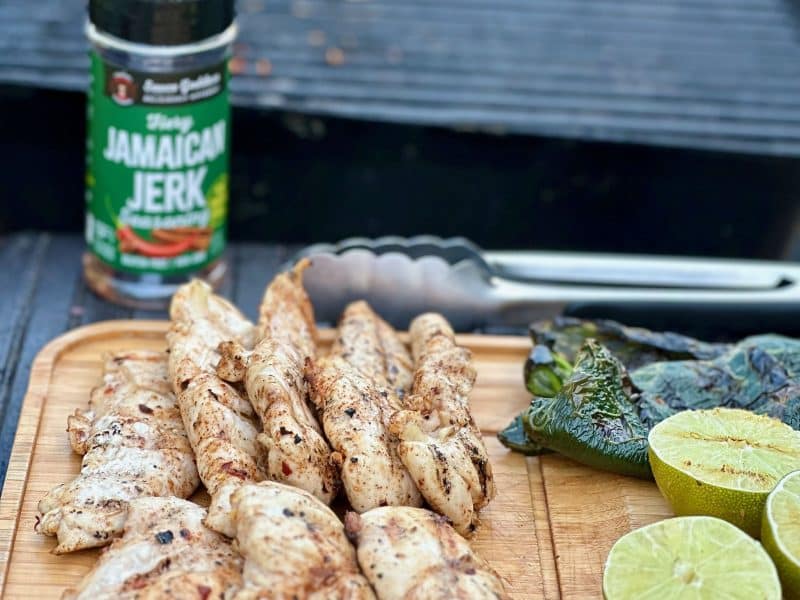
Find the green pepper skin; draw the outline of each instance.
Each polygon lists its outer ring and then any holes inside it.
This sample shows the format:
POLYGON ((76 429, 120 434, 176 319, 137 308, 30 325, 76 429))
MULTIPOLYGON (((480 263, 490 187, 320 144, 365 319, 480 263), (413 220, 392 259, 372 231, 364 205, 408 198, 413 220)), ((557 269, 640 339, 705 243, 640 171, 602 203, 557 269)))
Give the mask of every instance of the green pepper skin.
POLYGON ((537 443, 587 465, 622 474, 648 479, 652 478, 647 455, 647 429, 639 418, 632 396, 632 388, 624 367, 608 350, 594 340, 587 340, 577 355, 573 372, 557 395, 549 401, 535 401, 524 417, 530 437, 537 443))
POLYGON ((527 390, 536 397, 551 398, 555 396, 562 387, 564 380, 568 378, 572 371, 572 366, 568 360, 558 353, 550 350, 546 345, 534 345, 525 363, 524 370, 524 378, 527 390))
POLYGON ((518 415, 514 419, 506 428, 497 434, 497 438, 502 444, 510 449, 528 456, 536 456, 550 451, 532 440, 528 435, 524 426, 524 421, 527 411, 524 411, 518 415))
POLYGON ((704 342, 672 332, 656 332, 641 328, 625 326, 617 322, 609 320, 585 320, 569 317, 557 317, 553 319, 534 322, 530 327, 530 334, 534 344, 544 345, 563 356, 569 362, 574 362, 579 350, 587 339, 594 339, 603 345, 630 370, 652 362, 673 360, 712 359, 726 352, 730 346, 726 344, 714 344, 704 342))
POLYGON ((631 372, 631 381, 641 393, 638 401, 639 413, 644 423, 650 427, 677 412, 688 409, 701 409, 722 406, 746 409, 759 414, 766 414, 781 420, 795 429, 800 429, 800 340, 774 335, 760 335, 744 339, 723 355, 713 360, 653 363, 631 372))

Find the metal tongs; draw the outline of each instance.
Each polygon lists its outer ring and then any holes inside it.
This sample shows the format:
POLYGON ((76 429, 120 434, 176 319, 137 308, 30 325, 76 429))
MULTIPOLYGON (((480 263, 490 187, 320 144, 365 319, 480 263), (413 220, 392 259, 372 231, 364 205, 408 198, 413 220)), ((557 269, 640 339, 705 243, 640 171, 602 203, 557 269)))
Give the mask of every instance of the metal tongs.
POLYGON ((376 239, 352 238, 333 244, 318 244, 306 248, 293 258, 310 257, 313 262, 304 279, 319 320, 334 323, 347 302, 363 298, 397 328, 405 329, 413 316, 430 309, 444 313, 458 332, 489 328, 511 330, 526 327, 531 321, 561 314, 589 318, 612 318, 629 324, 661 329, 670 329, 709 338, 732 337, 767 331, 800 336, 800 264, 778 262, 569 253, 540 251, 484 251, 467 239, 419 236, 410 238, 384 237, 376 239))

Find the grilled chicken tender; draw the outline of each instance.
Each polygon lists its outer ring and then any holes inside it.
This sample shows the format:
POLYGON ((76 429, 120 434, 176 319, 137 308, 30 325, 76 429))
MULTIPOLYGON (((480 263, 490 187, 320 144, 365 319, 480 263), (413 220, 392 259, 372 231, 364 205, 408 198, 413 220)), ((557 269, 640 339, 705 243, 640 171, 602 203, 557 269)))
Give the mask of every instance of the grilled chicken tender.
POLYGON ((332 346, 331 354, 340 356, 357 369, 378 387, 391 390, 401 401, 410 390, 413 380, 413 363, 408 351, 393 328, 376 314, 366 301, 356 301, 347 306, 339 322, 337 337, 332 346))
POLYGON ((376 316, 378 335, 381 343, 385 369, 385 375, 388 387, 396 393, 399 399, 403 400, 411 388, 413 381, 413 361, 405 345, 400 339, 394 329, 386 321, 376 316))
POLYGON ((258 339, 268 338, 286 340, 304 357, 315 356, 317 332, 312 304, 303 285, 303 273, 311 264, 310 259, 302 259, 288 272, 278 274, 266 289, 259 308, 258 339))
POLYGON ((242 560, 224 537, 208 529, 202 523, 207 511, 192 502, 175 498, 149 498, 131 500, 123 537, 115 541, 99 558, 92 570, 85 576, 76 589, 66 590, 62 600, 154 600, 166 598, 187 599, 219 599, 233 594, 241 585, 242 560))
POLYGON ((295 348, 285 342, 275 339, 266 339, 260 342, 250 357, 245 383, 248 393, 262 420, 263 432, 257 440, 266 453, 266 470, 269 478, 306 490, 328 505, 339 491, 339 478, 335 464, 331 460, 332 450, 323 436, 315 417, 306 401, 308 390, 303 367, 304 361, 295 348))
POLYGON ((216 531, 232 536, 230 518, 230 493, 244 482, 264 480, 264 473, 258 459, 259 452, 256 443, 258 432, 254 423, 254 416, 250 404, 240 396, 235 389, 212 373, 202 373, 190 381, 185 389, 178 394, 178 400, 191 444, 196 456, 199 475, 211 497, 206 524, 216 531))
POLYGON ((198 474, 189 442, 168 381, 166 356, 159 352, 132 351, 105 355, 103 385, 92 390, 88 411, 79 410, 68 418, 68 433, 72 449, 83 456, 81 473, 69 483, 56 486, 39 503, 36 529, 39 533, 58 536, 57 554, 109 544, 122 533, 130 502, 140 496, 170 496, 189 497, 198 485, 198 474))
POLYGON ((425 509, 410 507, 381 507, 362 514, 348 513, 345 519, 346 533, 356 543, 358 560, 365 575, 372 585, 379 600, 449 600, 454 599, 477 600, 509 599, 502 580, 489 565, 474 553, 465 539, 456 533, 445 518, 425 509))
POLYGON ((265 481, 258 484, 248 484, 239 488, 232 496, 233 518, 236 528, 236 540, 238 548, 245 560, 243 588, 234 596, 235 600, 263 599, 280 600, 367 600, 375 597, 369 584, 359 571, 354 550, 345 536, 343 525, 329 507, 307 492, 272 481, 265 481))
POLYGON ((169 373, 176 394, 187 381, 202 372, 215 372, 220 356, 217 348, 222 342, 233 341, 247 349, 252 349, 256 331, 254 325, 233 305, 225 299, 213 293, 212 288, 206 283, 195 279, 179 288, 173 296, 170 306, 171 327, 167 337, 170 348, 169 373))
POLYGON ((411 323, 410 332, 416 369, 411 394, 405 403, 410 409, 398 412, 391 419, 390 430, 401 439, 397 452, 425 498, 432 508, 449 518, 458 532, 466 536, 474 530, 478 522, 477 511, 486 506, 496 493, 491 466, 483 440, 469 410, 468 397, 476 377, 469 350, 456 346, 453 330, 441 315, 430 313, 418 317, 411 323))
POLYGON ((353 508, 359 512, 386 505, 421 505, 422 497, 397 452, 398 439, 388 431, 390 417, 402 407, 393 387, 408 379, 401 374, 409 371, 410 357, 393 330, 380 319, 365 302, 356 302, 347 307, 340 323, 338 335, 330 356, 321 359, 312 371, 312 399, 321 413, 325 433, 336 451, 334 458, 340 466, 343 486, 353 508), (383 349, 395 339, 397 343, 389 353, 383 349))
POLYGON ((387 426, 390 416, 400 408, 396 397, 376 387, 341 357, 331 356, 320 360, 313 377, 314 400, 321 411, 325 433, 336 451, 332 459, 340 466, 343 487, 353 508, 360 512, 384 505, 421 505, 421 497, 411 477, 397 454, 397 441, 389 432, 387 426))
POLYGON ((316 329, 311 303, 302 285, 302 273, 309 263, 302 260, 291 272, 279 274, 267 288, 260 309, 259 331, 265 336, 250 354, 234 342, 220 346, 223 358, 217 371, 220 375, 231 381, 243 380, 250 400, 261 420, 263 431, 257 438, 266 455, 265 467, 268 478, 295 486, 311 493, 325 503, 330 503, 340 489, 338 471, 331 459, 331 450, 307 401, 309 392, 305 374, 306 364, 316 353, 316 329))
POLYGON ((215 530, 230 535, 232 526, 229 519, 231 492, 244 481, 260 481, 264 477, 255 440, 258 434, 255 415, 251 405, 235 388, 218 377, 215 371, 219 358, 218 347, 222 341, 231 340, 245 348, 250 348, 255 328, 234 306, 212 292, 209 285, 195 280, 179 288, 171 301, 170 312, 173 322, 167 337, 170 349, 170 375, 188 437, 195 454, 200 477, 212 498, 205 524, 215 530))

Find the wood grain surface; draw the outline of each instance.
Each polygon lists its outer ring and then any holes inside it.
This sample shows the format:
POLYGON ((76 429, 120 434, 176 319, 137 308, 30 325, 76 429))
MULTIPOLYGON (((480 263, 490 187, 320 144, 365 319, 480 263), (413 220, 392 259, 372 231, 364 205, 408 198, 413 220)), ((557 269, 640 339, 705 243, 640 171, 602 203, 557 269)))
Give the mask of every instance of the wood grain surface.
MULTIPOLYGON (((797 100, 800 41, 797 3, 790 0, 630 0, 623 2, 587 0, 441 0, 385 0, 338 2, 323 0, 248 0, 237 3, 239 30, 231 64, 231 100, 238 106, 262 109, 261 122, 273 112, 283 117, 295 135, 260 141, 266 152, 282 144, 297 153, 296 137, 325 141, 329 127, 318 124, 320 115, 369 123, 356 131, 361 141, 373 138, 372 122, 389 122, 483 131, 711 149, 732 152, 800 156, 800 105, 797 100)), ((0 5, 0 83, 83 93, 89 71, 87 44, 83 34, 84 0, 4 0, 0 5)), ((285 197, 272 175, 266 198, 271 216, 285 197)), ((234 138, 238 155, 244 136, 236 118, 234 138)), ((314 179, 327 165, 316 165, 306 179, 314 179)), ((335 155, 329 168, 338 168, 343 156, 335 155)), ((49 142, 54 147, 65 138, 63 134, 49 142)), ((383 161, 395 160, 390 151, 383 161)))
MULTIPOLYGON (((473 350, 479 378, 471 399, 474 415, 485 436, 497 480, 498 496, 481 514, 482 523, 471 544, 506 580, 513 599, 553 598, 578 599, 600 598, 600 581, 604 560, 613 542, 626 531, 670 515, 654 484, 596 471, 554 455, 531 459, 506 451, 494 436, 530 400, 522 384, 521 366, 530 344, 526 338, 464 335, 459 341, 473 350)), ((90 550, 58 557, 50 553, 56 540, 34 533, 37 502, 50 487, 74 477, 78 472, 81 458, 71 452, 65 431, 67 416, 87 403, 90 389, 100 382, 102 352, 127 349, 165 349, 166 321, 110 321, 77 328, 46 345, 34 361, 0 505, 0 595, 5 598, 59 598, 63 589, 77 582, 93 563, 99 551, 90 550)), ((332 332, 323 332, 323 341, 332 340, 332 332)))

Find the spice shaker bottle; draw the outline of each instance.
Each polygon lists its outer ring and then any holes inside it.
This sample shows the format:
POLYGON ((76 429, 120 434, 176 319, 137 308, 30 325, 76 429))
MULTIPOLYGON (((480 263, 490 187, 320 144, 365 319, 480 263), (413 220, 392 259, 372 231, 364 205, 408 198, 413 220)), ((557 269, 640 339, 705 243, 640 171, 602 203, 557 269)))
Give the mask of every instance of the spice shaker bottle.
POLYGON ((91 44, 91 75, 87 111, 86 236, 88 250, 84 256, 84 275, 89 286, 100 295, 126 305, 142 308, 163 308, 178 285, 192 278, 202 278, 216 287, 227 273, 225 259, 230 133, 230 115, 227 62, 236 33, 233 0, 90 0, 86 31, 91 44))

